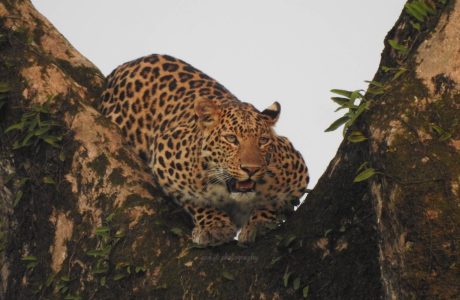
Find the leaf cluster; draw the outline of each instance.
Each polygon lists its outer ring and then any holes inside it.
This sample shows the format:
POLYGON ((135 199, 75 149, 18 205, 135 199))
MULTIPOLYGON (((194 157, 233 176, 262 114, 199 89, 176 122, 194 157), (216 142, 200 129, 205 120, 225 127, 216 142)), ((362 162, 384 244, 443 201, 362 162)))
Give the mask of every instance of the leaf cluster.
MULTIPOLYGON (((287 289, 291 283, 291 288, 295 290, 293 291, 299 291, 302 285, 301 278, 300 276, 295 276, 295 274, 294 273, 289 271, 289 267, 287 267, 283 275, 283 286, 287 289)), ((303 286, 302 291, 302 297, 306 299, 309 295, 309 286, 308 284, 303 286)))
POLYGON ((406 6, 405 7, 405 11, 416 21, 411 21, 411 23, 412 27, 420 31, 421 27, 420 23, 424 23, 430 15, 434 15, 436 12, 435 7, 430 3, 425 2, 425 0, 414 0, 404 5, 406 6))
POLYGON ((343 132, 344 137, 349 127, 354 124, 354 123, 363 112, 369 108, 370 102, 368 101, 364 101, 364 96, 361 90, 350 91, 338 89, 332 89, 331 92, 338 95, 338 96, 331 97, 331 100, 338 104, 339 106, 336 110, 336 112, 344 109, 348 110, 344 115, 332 123, 325 131, 326 132, 334 131, 335 130, 343 125, 344 125, 343 132))
POLYGON ((51 111, 50 103, 50 99, 42 105, 32 105, 31 108, 22 114, 20 121, 8 127, 5 131, 5 133, 16 131, 20 131, 20 137, 14 142, 13 147, 14 150, 30 146, 37 146, 41 141, 54 147, 59 148, 59 143, 62 139, 62 134, 56 134, 57 129, 61 128, 63 126, 54 117, 51 111))
POLYGON ((373 168, 369 166, 369 162, 366 161, 359 167, 356 173, 358 173, 354 179, 353 182, 356 183, 364 181, 370 178, 376 174, 381 173, 379 172, 378 172, 373 168))

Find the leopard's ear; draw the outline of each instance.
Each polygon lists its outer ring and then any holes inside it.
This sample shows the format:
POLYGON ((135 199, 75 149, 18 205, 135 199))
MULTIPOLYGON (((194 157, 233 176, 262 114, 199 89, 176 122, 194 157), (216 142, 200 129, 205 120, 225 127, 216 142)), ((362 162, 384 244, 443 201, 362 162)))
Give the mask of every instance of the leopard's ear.
POLYGON ((281 107, 279 103, 275 101, 274 103, 260 113, 265 116, 271 126, 275 125, 279 118, 281 107))
POLYGON ((220 106, 212 100, 206 99, 197 99, 195 103, 195 112, 198 117, 200 126, 203 128, 210 129, 214 127, 217 123, 219 119, 220 111, 220 106))

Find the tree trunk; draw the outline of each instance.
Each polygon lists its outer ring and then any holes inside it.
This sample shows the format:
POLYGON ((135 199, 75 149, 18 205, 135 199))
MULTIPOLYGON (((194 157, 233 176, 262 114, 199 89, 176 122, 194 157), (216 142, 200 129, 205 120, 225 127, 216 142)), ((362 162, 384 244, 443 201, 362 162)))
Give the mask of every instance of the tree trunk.
POLYGON ((96 109, 104 78, 98 69, 78 53, 32 5, 29 0, 16 1, 1 0, 0 6, 0 299, 52 298, 81 299, 292 299, 306 297, 314 299, 460 299, 459 275, 460 199, 460 1, 436 1, 435 9, 416 14, 408 7, 387 36, 381 63, 374 80, 379 82, 379 93, 368 92, 365 97, 368 108, 347 131, 361 131, 369 139, 359 143, 344 140, 328 168, 304 203, 283 225, 249 247, 241 247, 235 243, 212 248, 196 248, 190 242, 191 222, 186 214, 163 195, 142 163, 124 142, 115 126, 102 117, 96 109), (375 175, 359 183, 352 182, 363 163, 367 170, 376 170, 375 175))

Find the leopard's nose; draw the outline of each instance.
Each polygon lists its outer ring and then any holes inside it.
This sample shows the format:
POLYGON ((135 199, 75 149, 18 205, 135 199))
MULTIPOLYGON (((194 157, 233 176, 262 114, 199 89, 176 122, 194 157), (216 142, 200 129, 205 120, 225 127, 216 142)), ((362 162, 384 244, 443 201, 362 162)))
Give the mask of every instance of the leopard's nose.
POLYGON ((255 165, 240 165, 240 168, 244 171, 250 176, 251 176, 258 172, 261 168, 261 166, 255 165))

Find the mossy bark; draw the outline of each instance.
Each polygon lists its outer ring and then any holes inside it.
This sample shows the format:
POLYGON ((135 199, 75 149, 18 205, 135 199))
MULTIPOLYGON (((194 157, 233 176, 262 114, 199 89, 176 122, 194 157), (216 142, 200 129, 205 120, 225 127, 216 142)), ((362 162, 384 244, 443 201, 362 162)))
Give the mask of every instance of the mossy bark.
POLYGON ((165 197, 141 162, 124 143, 115 127, 94 109, 104 80, 98 69, 83 57, 26 1, 0 1, 0 87, 5 83, 6 104, 0 109, 0 254, 1 270, 0 299, 80 297, 86 299, 295 299, 306 295, 310 299, 459 299, 459 195, 460 191, 459 64, 460 36, 457 16, 460 12, 460 1, 437 2, 435 12, 429 14, 418 30, 413 27, 414 18, 404 12, 385 40, 396 39, 408 49, 403 53, 386 44, 375 80, 384 84, 384 94, 367 98, 372 104, 351 129, 363 131, 369 139, 361 143, 343 142, 328 168, 302 206, 280 227, 248 248, 232 244, 202 249, 190 245, 191 222, 185 213, 165 197), (14 143, 28 133, 17 130, 5 133, 5 129, 19 120, 34 107, 50 101, 52 113, 46 115, 60 124, 51 133, 62 137, 56 148, 39 139, 34 145, 12 150, 14 143), (364 161, 380 172, 365 182, 353 183, 356 171, 364 161), (394 73, 402 68, 408 70, 395 79, 394 73), (437 50, 435 59, 431 51, 435 46, 437 50))

